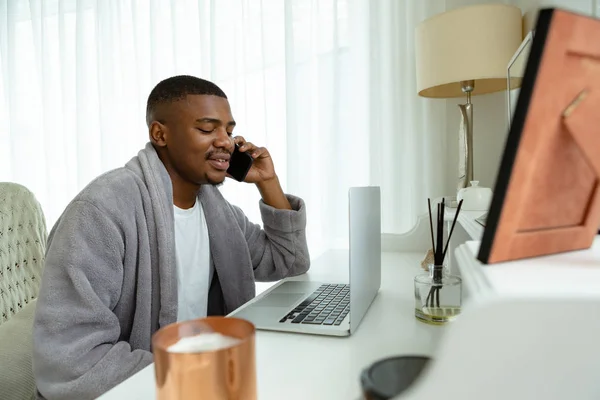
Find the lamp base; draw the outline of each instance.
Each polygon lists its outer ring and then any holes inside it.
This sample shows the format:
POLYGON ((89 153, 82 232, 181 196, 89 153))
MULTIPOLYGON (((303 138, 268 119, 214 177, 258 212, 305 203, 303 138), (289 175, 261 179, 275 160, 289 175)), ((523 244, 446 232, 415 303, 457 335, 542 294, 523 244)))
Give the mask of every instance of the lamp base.
POLYGON ((473 167, 473 105, 471 102, 471 93, 474 88, 474 81, 463 81, 461 84, 463 92, 467 95, 467 103, 459 105, 461 116, 458 139, 459 158, 457 188, 457 191, 468 186, 470 182, 474 180, 473 167))

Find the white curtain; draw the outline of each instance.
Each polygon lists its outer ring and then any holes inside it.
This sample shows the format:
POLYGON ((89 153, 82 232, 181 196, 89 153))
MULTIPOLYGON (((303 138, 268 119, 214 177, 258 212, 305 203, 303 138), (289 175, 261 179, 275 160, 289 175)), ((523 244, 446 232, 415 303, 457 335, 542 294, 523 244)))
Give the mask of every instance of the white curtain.
POLYGON ((434 198, 445 195, 447 155, 446 147, 446 101, 426 99, 417 97, 414 40, 415 28, 422 20, 445 11, 445 0, 421 0, 415 1, 380 0, 371 2, 370 34, 371 62, 371 132, 372 136, 371 167, 371 179, 383 188, 382 208, 385 216, 383 223, 384 231, 397 233, 409 230, 415 224, 417 216, 427 212, 427 197, 434 198))
MULTIPOLYGON (((381 185, 383 200, 383 231, 397 233, 410 229, 417 215, 425 210, 426 196, 438 196, 442 190, 444 105, 416 97, 413 29, 423 17, 443 10, 443 1, 355 0, 0 0, 0 180, 18 182, 30 188, 39 199, 51 227, 70 200, 93 178, 128 161, 149 140, 144 120, 146 98, 153 86, 162 79, 177 74, 190 74, 214 81, 228 94, 237 124, 236 133, 271 150, 283 189, 306 199, 308 210, 308 238, 312 253, 347 242, 347 188, 354 185, 381 185)), ((228 200, 242 207, 251 219, 259 223, 257 190, 250 185, 228 182, 221 188, 228 200)))

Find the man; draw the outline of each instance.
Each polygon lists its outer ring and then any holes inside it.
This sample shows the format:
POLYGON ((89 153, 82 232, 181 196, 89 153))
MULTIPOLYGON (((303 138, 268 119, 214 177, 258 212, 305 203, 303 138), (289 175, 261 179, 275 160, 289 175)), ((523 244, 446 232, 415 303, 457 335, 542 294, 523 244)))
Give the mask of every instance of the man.
POLYGON ((160 82, 149 95, 146 114, 151 142, 123 167, 100 176, 84 189, 68 206, 49 234, 45 268, 34 323, 34 372, 40 397, 50 399, 84 399, 98 396, 151 363, 151 336, 158 328, 177 321, 212 315, 225 315, 255 296, 255 280, 275 280, 306 272, 310 266, 305 234, 306 215, 303 200, 283 194, 268 151, 232 135, 235 124, 226 95, 213 83, 190 76, 176 76, 160 82), (260 207, 264 229, 250 222, 241 210, 226 201, 215 186, 224 181, 235 142, 255 159, 245 181, 256 185, 261 195, 260 207))

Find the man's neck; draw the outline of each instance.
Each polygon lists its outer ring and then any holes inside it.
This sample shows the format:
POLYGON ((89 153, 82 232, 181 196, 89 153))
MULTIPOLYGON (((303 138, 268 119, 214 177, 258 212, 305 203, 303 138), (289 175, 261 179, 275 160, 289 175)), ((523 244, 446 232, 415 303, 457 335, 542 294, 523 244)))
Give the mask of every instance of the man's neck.
POLYGON ((188 183, 181 182, 177 182, 173 181, 173 201, 174 205, 182 209, 188 209, 193 207, 196 201, 199 189, 196 185, 192 185, 188 183))
POLYGON ((182 179, 175 169, 170 163, 168 159, 161 154, 161 152, 157 151, 159 157, 166 169, 170 177, 172 183, 173 197, 173 204, 179 208, 184 209, 188 209, 193 207, 196 201, 197 196, 200 189, 200 185, 196 185, 182 179))

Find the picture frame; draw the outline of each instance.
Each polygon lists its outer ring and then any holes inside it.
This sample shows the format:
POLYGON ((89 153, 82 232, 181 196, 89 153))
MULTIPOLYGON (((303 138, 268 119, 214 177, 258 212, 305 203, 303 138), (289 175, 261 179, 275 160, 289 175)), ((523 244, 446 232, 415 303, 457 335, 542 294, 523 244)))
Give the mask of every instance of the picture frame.
POLYGON ((522 84, 502 159, 477 259, 488 264, 589 248, 597 234, 600 215, 600 113, 600 48, 597 44, 600 40, 600 20, 566 11, 549 8, 540 11, 522 84))

